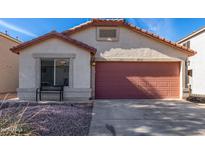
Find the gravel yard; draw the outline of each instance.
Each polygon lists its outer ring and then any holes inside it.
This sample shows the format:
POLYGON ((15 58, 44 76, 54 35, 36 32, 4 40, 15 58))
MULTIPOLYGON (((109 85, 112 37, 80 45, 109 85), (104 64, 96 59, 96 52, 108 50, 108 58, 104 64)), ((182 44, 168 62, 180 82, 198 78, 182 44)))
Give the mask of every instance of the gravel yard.
POLYGON ((25 103, 22 105, 17 104, 11 105, 4 104, 1 108, 0 110, 4 114, 15 115, 15 112, 17 112, 17 110, 26 110, 23 114, 22 119, 31 125, 37 134, 37 135, 46 136, 69 136, 67 135, 76 136, 81 136, 88 135, 91 120, 92 116, 92 103, 75 103, 73 104, 69 103, 59 104, 55 103, 45 104, 31 104, 25 103))

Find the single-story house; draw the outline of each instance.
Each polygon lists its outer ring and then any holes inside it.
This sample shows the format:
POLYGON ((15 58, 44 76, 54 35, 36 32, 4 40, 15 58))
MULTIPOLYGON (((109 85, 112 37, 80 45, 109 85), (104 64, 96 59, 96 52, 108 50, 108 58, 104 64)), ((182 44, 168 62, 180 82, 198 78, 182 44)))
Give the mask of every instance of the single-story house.
MULTIPOLYGON (((19 79, 18 98, 23 99, 35 100, 35 96, 36 88, 42 85, 47 86, 60 85, 64 85, 64 100, 89 99, 91 98, 96 99, 180 99, 186 97, 188 94, 187 79, 187 67, 186 62, 189 56, 193 56, 196 52, 188 48, 155 35, 132 25, 121 19, 94 19, 92 20, 60 33, 54 31, 27 42, 21 44, 12 48, 11 51, 19 54, 19 79)), ((51 98, 49 94, 44 97, 51 98)))
POLYGON ((16 92, 16 90, 18 87, 19 73, 18 69, 19 63, 18 65, 18 60, 19 56, 18 55, 11 52, 10 49, 11 47, 19 45, 21 42, 18 40, 10 36, 6 33, 4 33, 0 32, 0 94, 5 93, 11 93, 16 92))
POLYGON ((205 75, 205 43, 204 45, 205 39, 205 27, 202 28, 194 32, 178 41, 178 43, 189 48, 191 48, 195 50, 197 50, 197 54, 195 56, 191 57, 188 58, 188 65, 189 85, 192 96, 193 95, 205 96, 205 81, 204 83, 205 75))

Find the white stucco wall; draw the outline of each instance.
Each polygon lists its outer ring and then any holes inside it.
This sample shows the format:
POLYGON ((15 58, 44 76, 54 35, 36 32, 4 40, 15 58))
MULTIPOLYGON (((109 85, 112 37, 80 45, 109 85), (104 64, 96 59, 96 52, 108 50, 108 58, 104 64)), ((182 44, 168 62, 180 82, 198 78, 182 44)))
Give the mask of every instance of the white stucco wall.
POLYGON ((190 69, 192 69, 192 77, 190 81, 191 86, 193 95, 194 94, 205 95, 205 81, 204 83, 205 75, 205 40, 205 32, 202 33, 190 39, 190 48, 196 50, 197 52, 197 54, 189 58, 190 62, 189 70, 190 69))
POLYGON ((91 46, 95 47, 98 51, 96 55, 96 59, 99 60, 122 59, 126 60, 131 59, 129 60, 138 59, 163 59, 168 60, 166 59, 173 60, 185 60, 187 56, 184 54, 179 52, 175 49, 157 41, 127 29, 122 27, 120 27, 119 32, 119 41, 110 42, 104 41, 97 41, 96 38, 96 27, 93 27, 77 33, 76 33, 70 36, 73 38, 79 40, 91 46))
MULTIPOLYGON (((123 28, 119 28, 119 41, 112 42, 100 41, 96 41, 96 28, 94 27, 72 35, 71 37, 87 44, 96 48, 97 48, 96 61, 108 60, 137 61, 181 61, 181 86, 181 98, 185 87, 185 61, 187 57, 184 53, 180 52, 176 49, 163 44, 157 41, 127 29, 123 28)), ((36 54, 75 54, 76 56, 73 62, 73 88, 65 89, 67 92, 67 96, 72 97, 72 96, 79 97, 77 96, 90 98, 90 91, 87 90, 90 89, 91 74, 90 65, 90 53, 85 51, 84 50, 60 40, 56 39, 50 39, 33 46, 32 46, 21 51, 20 58, 19 88, 19 92, 24 94, 20 96, 28 96, 22 89, 34 89, 26 91, 32 91, 32 97, 36 96, 34 90, 38 85, 36 83, 36 61, 33 55, 36 54)))
POLYGON ((177 49, 164 44, 159 42, 160 41, 155 40, 134 32, 130 30, 123 27, 119 27, 119 39, 120 40, 111 42, 105 41, 97 41, 96 27, 94 27, 75 33, 70 36, 71 37, 75 39, 79 40, 87 44, 96 48, 97 48, 96 61, 180 61, 181 65, 180 72, 181 70, 180 77, 180 98, 187 97, 188 94, 187 83, 185 83, 185 79, 187 71, 186 69, 185 62, 188 56, 177 49))
POLYGON ((90 53, 86 51, 68 43, 58 39, 50 39, 48 40, 43 42, 25 49, 20 53, 19 58, 20 69, 19 72, 19 88, 34 88, 36 87, 36 83, 35 79, 36 75, 35 64, 36 62, 34 56, 33 58, 33 54, 38 54, 36 53, 44 54, 42 53, 49 54, 75 54, 75 57, 73 61, 73 88, 90 88, 90 53))

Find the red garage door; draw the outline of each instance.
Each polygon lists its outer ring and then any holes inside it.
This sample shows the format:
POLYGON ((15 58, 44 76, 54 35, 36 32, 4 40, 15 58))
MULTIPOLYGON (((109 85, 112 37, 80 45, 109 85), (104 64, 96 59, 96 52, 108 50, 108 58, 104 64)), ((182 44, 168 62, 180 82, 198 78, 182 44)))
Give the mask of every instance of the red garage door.
POLYGON ((179 98, 180 80, 180 62, 96 62, 96 81, 95 85, 96 87, 95 91, 95 95, 97 99, 140 99, 155 98, 153 99, 162 98, 179 98))

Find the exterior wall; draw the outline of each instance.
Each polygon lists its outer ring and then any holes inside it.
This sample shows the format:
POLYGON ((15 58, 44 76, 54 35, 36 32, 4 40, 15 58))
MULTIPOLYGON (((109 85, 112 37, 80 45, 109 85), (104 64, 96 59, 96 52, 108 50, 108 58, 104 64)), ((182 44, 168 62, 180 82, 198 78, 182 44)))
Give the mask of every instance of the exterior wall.
POLYGON ((155 59, 162 60, 160 59, 169 60, 174 60, 176 61, 185 60, 187 56, 173 48, 158 42, 158 41, 152 39, 145 36, 143 36, 125 28, 120 28, 119 31, 119 41, 107 42, 109 41, 97 41, 96 38, 96 28, 90 28, 88 29, 78 33, 73 34, 71 37, 87 44, 96 48, 97 48, 96 60, 140 60, 147 59, 151 60, 155 59))
POLYGON ((64 91, 66 91, 64 95, 65 99, 79 99, 84 98, 88 99, 91 97, 90 76, 91 72, 90 67, 90 57, 91 59, 90 53, 86 51, 68 43, 58 39, 50 39, 25 49, 20 53, 19 58, 19 64, 20 68, 19 71, 19 84, 18 95, 20 99, 26 99, 35 100, 35 92, 36 88, 40 86, 40 58, 46 57, 49 58, 71 58, 72 62, 71 66, 70 66, 72 85, 71 87, 65 87, 64 91))
POLYGON ((13 54, 10 50, 11 47, 18 45, 18 43, 8 39, 0 35, 0 93, 15 92, 16 92, 16 88, 18 87, 18 55, 14 53, 13 54))
POLYGON ((196 50, 197 52, 197 54, 196 55, 189 58, 190 64, 189 69, 192 69, 192 76, 189 81, 191 86, 192 92, 192 94, 205 95, 205 84, 204 80, 205 76, 205 43, 204 45, 205 37, 205 32, 202 33, 190 39, 190 48, 196 50))
POLYGON ((125 28, 121 27, 119 29, 119 39, 120 40, 111 42, 105 41, 97 41, 96 36, 96 27, 93 27, 71 35, 72 38, 79 40, 87 44, 96 48, 97 48, 97 53, 95 59, 97 61, 180 61, 181 63, 181 71, 180 69, 181 74, 180 76, 181 86, 180 88, 181 98, 186 97, 188 92, 187 87, 185 81, 187 70, 185 63, 187 57, 188 56, 183 53, 178 51, 178 50, 168 46, 155 40, 134 32, 125 28))

